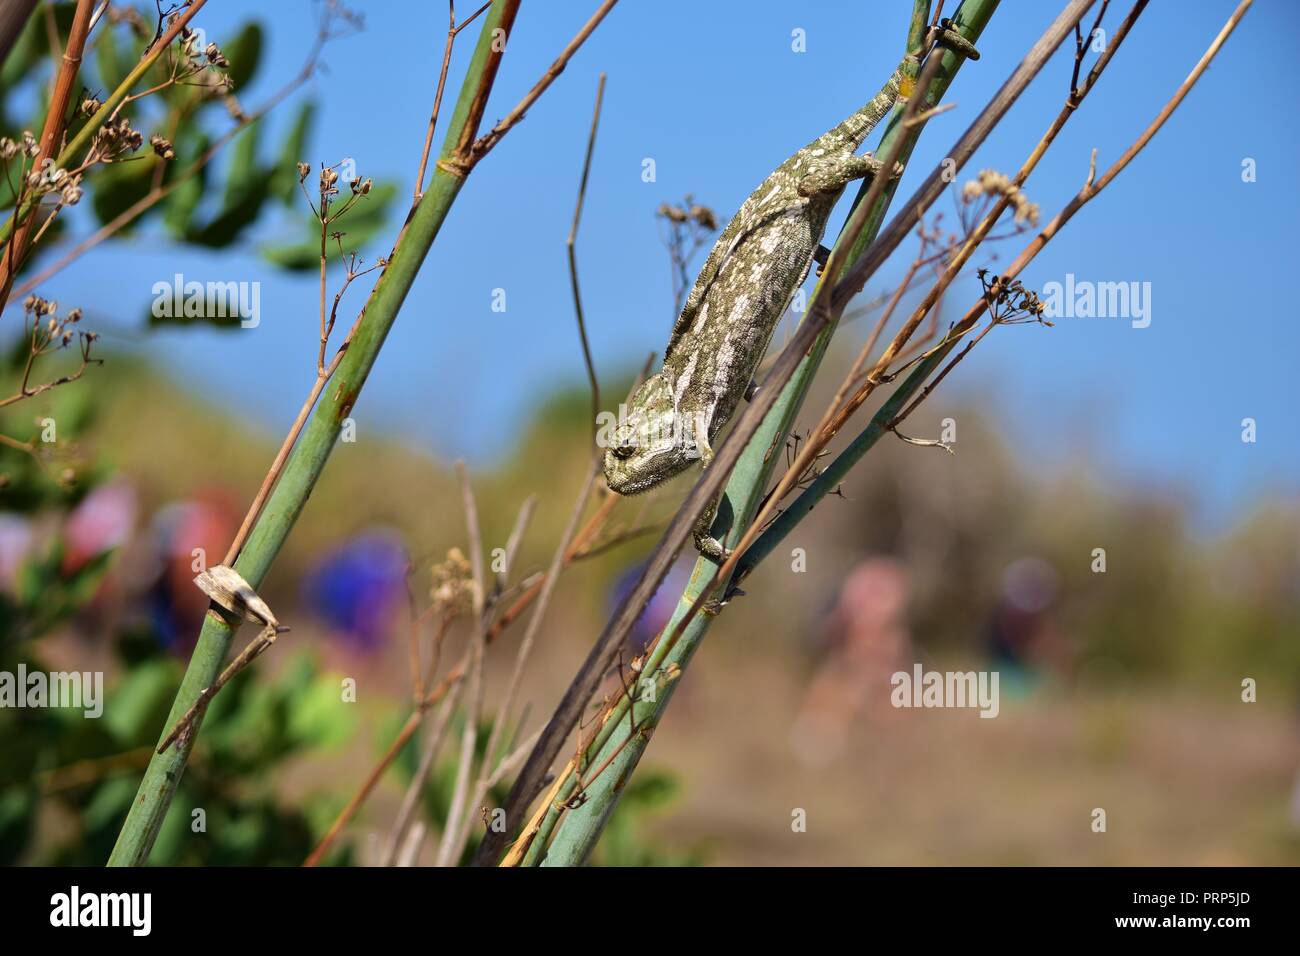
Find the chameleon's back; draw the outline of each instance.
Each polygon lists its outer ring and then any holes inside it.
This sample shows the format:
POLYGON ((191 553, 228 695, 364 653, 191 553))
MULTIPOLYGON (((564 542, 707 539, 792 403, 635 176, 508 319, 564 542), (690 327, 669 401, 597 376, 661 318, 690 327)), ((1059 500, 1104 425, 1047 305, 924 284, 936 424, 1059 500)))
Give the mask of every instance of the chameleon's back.
POLYGON ((663 368, 637 391, 605 457, 605 475, 612 490, 635 494, 675 475, 700 457, 706 465, 712 456, 712 443, 747 391, 776 326, 807 275, 832 210, 848 181, 874 172, 872 159, 854 155, 872 127, 888 110, 898 89, 897 72, 874 99, 840 124, 788 158, 752 192, 716 242, 690 292, 666 348, 663 368))

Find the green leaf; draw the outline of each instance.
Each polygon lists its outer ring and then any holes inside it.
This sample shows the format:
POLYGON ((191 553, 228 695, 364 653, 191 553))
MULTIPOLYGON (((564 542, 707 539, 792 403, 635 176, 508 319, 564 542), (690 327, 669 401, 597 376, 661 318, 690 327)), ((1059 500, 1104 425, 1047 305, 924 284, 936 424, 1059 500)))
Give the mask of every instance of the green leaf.
POLYGON ((169 659, 160 658, 145 662, 129 670, 124 678, 112 692, 110 705, 105 707, 102 721, 123 747, 135 746, 153 740, 158 728, 168 715, 170 695, 174 694, 178 679, 177 666, 169 659))
POLYGON ((263 41, 263 32, 260 24, 254 21, 245 25, 233 41, 219 44, 230 63, 227 73, 233 84, 234 92, 240 93, 256 72, 259 65, 263 41))
POLYGON ((316 103, 308 100, 301 105, 292 125, 287 133, 275 166, 271 173, 272 179, 271 194, 287 206, 294 207, 300 198, 297 164, 304 160, 306 144, 316 114, 316 103))
POLYGON ((239 206, 248 196, 259 192, 265 196, 269 187, 260 180, 264 179, 257 166, 257 155, 263 120, 257 119, 236 137, 227 173, 227 178, 223 201, 223 209, 229 209, 239 206))
MULTIPOLYGON (((207 170, 204 166, 172 192, 164 203, 164 222, 170 233, 181 240, 192 227, 194 216, 203 197, 207 181, 207 170)), ((196 133, 192 141, 192 146, 187 146, 178 156, 178 161, 186 168, 196 162, 211 145, 209 138, 203 133, 196 133)))
MULTIPOLYGON (((97 219, 101 225, 109 223, 128 208, 146 195, 151 190, 154 164, 152 151, 145 145, 137 155, 142 158, 122 161, 108 165, 93 181, 92 206, 97 219)), ((139 224, 138 219, 120 232, 125 234, 139 224)))
MULTIPOLYGON (((48 55, 49 50, 48 35, 42 10, 33 12, 4 62, 3 68, 0 72, 0 89, 8 91, 26 78, 29 71, 48 55)), ((70 29, 74 8, 70 3, 54 7, 55 21, 61 34, 65 35, 70 29)))
POLYGON ((95 41, 94 50, 96 73, 102 91, 110 91, 116 88, 134 65, 129 48, 134 39, 133 35, 119 38, 119 31, 105 28, 98 31, 95 41))
POLYGON ((351 739, 357 725, 356 706, 342 701, 340 675, 320 675, 305 692, 294 696, 289 709, 288 732, 296 746, 315 749, 336 747, 351 739))
MULTIPOLYGON (((38 798, 35 783, 24 786, 16 786, 0 791, 0 865, 13 865, 27 845, 32 835, 38 798)), ((126 800, 132 799, 129 792, 126 800)))
POLYGON ((212 248, 227 247, 235 241, 244 229, 256 221, 267 193, 268 181, 263 177, 256 177, 253 186, 234 206, 226 208, 206 225, 191 229, 186 236, 187 242, 212 248))

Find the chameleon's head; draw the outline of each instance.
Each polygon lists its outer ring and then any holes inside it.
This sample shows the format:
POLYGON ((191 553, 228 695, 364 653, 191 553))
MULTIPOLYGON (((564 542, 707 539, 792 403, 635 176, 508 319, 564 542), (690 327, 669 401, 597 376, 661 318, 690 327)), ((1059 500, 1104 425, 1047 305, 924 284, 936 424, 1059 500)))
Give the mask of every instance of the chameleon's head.
POLYGON ((690 429, 677 421, 671 387, 661 372, 647 379, 636 391, 605 441, 604 472, 610 489, 622 495, 637 494, 685 470, 699 457, 690 429))

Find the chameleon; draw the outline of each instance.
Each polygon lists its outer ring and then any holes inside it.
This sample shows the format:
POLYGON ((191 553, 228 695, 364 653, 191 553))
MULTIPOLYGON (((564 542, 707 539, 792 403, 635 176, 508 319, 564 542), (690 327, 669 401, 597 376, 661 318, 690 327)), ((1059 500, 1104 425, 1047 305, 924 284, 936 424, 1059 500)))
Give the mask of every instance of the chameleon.
MULTIPOLYGON (((881 163, 869 153, 857 156, 856 151, 893 106, 915 72, 917 56, 906 55, 878 93, 854 113, 786 159, 749 195, 712 247, 672 329, 661 368, 634 390, 606 442, 603 471, 610 490, 623 495, 639 494, 685 471, 698 458, 706 468, 713 456, 712 443, 744 397, 751 396, 752 380, 775 328, 816 260, 825 261, 825 249, 819 245, 831 212, 849 182, 882 174, 881 163)), ((700 553, 718 562, 728 553, 709 533, 717 505, 704 512, 695 528, 695 544, 700 553)), ((933 35, 937 41, 973 59, 979 58, 973 46, 944 20, 933 35)), ((897 165, 890 176, 902 174, 897 165)))

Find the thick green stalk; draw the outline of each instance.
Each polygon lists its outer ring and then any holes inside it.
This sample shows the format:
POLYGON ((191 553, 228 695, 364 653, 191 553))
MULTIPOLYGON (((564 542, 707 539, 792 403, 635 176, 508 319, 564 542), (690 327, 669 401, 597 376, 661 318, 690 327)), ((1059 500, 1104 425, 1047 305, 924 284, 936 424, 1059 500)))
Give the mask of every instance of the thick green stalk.
MULTIPOLYGON (((450 172, 439 162, 430 185, 415 210, 367 304, 361 324, 238 557, 234 568, 255 588, 260 586, 310 495, 405 298, 463 182, 463 177, 450 172)), ((109 861, 109 865, 140 865, 145 863, 169 808, 201 724, 201 717, 186 738, 151 760, 109 861)), ((473 140, 501 55, 492 49, 493 32, 500 27, 508 33, 519 2, 499 1, 487 12, 440 155, 442 160, 465 156, 468 144, 473 140)), ((159 742, 215 678, 226 656, 238 623, 210 609, 159 742)))
MULTIPOLYGON (((582 864, 593 849, 625 785, 635 769, 677 683, 667 675, 683 672, 707 631, 713 616, 703 612, 694 616, 671 647, 660 641, 642 671, 655 680, 653 696, 637 688, 632 702, 623 694, 588 751, 587 772, 601 771, 585 788, 582 805, 562 813, 551 806, 524 860, 526 865, 560 866, 582 864), (629 735, 633 723, 638 731, 629 735)), ((733 547, 751 522, 780 455, 768 453, 769 449, 782 447, 834 330, 831 324, 818 339, 747 446, 731 476, 712 533, 733 547)), ((713 578, 718 565, 702 557, 696 563, 686 589, 663 633, 670 635, 713 578)), ((975 44, 998 6, 999 0, 965 0, 955 17, 956 30, 975 44)), ((899 101, 875 155, 886 156, 902 137, 900 163, 910 157, 922 126, 904 127, 901 120, 905 103, 899 101)), ((895 189, 890 183, 850 250, 845 271, 863 255, 879 230, 895 189)), ((923 109, 937 105, 966 58, 944 51, 938 74, 928 90, 923 109)), ((909 34, 909 50, 916 51, 923 33, 927 4, 917 1, 909 34)), ((572 795, 575 783, 567 780, 555 802, 572 795)), ((833 283, 825 276, 814 295, 828 293, 833 283)), ((864 184, 855 200, 855 207, 870 187, 864 184)))

